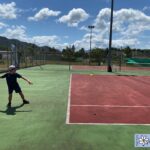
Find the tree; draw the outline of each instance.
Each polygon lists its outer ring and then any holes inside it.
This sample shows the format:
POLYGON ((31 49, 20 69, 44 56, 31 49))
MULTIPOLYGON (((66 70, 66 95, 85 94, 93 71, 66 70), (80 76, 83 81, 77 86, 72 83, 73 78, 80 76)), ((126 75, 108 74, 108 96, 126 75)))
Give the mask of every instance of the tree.
POLYGON ((125 55, 126 55, 127 58, 131 58, 132 56, 132 51, 130 47, 128 45, 125 49, 124 47, 124 51, 123 49, 125 55))
POLYGON ((63 49, 62 54, 63 58, 68 61, 72 61, 76 58, 74 57, 75 55, 75 49, 74 49, 71 47, 66 47, 66 49, 63 49))
POLYGON ((0 59, 2 59, 2 54, 0 54, 0 59))
POLYGON ((91 54, 91 58, 93 58, 98 64, 100 67, 102 60, 103 62, 104 55, 104 51, 102 49, 96 48, 94 49, 92 49, 91 54))
POLYGON ((79 49, 81 50, 75 52, 75 57, 77 58, 81 57, 80 58, 82 57, 83 59, 85 56, 85 52, 84 48, 79 49))
POLYGON ((76 49, 74 45, 73 44, 71 48, 73 52, 74 51, 75 53, 75 49, 76 49))

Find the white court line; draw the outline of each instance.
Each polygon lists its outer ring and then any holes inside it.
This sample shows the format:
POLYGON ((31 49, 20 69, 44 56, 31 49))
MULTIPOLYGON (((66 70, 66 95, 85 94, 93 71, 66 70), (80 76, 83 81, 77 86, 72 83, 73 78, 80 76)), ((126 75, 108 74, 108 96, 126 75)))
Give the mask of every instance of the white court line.
POLYGON ((71 96, 71 85, 72 79, 72 75, 71 73, 70 78, 69 89, 68 100, 67 113, 66 120, 66 124, 69 124, 70 114, 70 110, 71 96))
MULTIPOLYGON (((134 126, 150 126, 150 124, 142 124, 130 123, 132 124, 128 123, 73 123, 67 122, 68 125, 113 125, 111 126, 116 125, 122 125, 131 126, 129 125, 134 126)), ((129 107, 134 108, 139 108, 137 107, 143 108, 147 107, 150 108, 150 106, 128 106, 114 105, 70 105, 74 107, 75 106, 80 107, 78 106, 85 107, 83 106, 88 107, 94 107, 92 106, 97 107, 97 106, 100 107, 125 107, 125 108, 129 107)))
POLYGON ((115 107, 124 108, 150 108, 150 106, 148 105, 138 105, 140 106, 136 105, 135 106, 133 105, 134 106, 128 105, 71 105, 71 107, 112 107, 117 108, 115 107))
POLYGON ((113 125, 112 126, 116 125, 121 126, 150 126, 150 124, 138 124, 134 123, 136 124, 132 123, 131 124, 129 123, 66 123, 69 125, 106 125, 104 126, 108 125, 107 126, 113 125))

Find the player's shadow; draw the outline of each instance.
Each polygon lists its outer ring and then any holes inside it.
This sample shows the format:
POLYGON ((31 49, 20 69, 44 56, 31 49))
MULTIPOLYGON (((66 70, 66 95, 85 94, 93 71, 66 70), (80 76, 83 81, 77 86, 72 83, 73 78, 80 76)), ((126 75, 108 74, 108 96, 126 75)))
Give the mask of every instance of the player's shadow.
POLYGON ((3 111, 1 109, 0 112, 3 113, 4 113, 8 115, 16 115, 16 112, 31 112, 31 110, 26 111, 22 110, 16 110, 24 106, 24 104, 21 104, 21 105, 13 107, 7 107, 7 109, 3 111))

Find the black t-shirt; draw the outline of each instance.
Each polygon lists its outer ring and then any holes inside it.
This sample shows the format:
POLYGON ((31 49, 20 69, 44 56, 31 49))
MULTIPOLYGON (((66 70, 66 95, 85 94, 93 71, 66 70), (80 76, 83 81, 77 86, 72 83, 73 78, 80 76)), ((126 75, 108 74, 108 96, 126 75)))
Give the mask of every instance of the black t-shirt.
POLYGON ((17 78, 22 78, 22 76, 20 74, 16 73, 13 74, 7 73, 3 75, 2 78, 6 78, 7 84, 9 87, 14 87, 18 85, 17 80, 17 78))

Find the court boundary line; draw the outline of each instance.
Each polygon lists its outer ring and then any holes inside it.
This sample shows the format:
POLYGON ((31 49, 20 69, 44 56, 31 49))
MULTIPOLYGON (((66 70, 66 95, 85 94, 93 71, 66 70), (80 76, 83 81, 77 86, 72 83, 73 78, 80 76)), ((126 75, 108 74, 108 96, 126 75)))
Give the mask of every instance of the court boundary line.
POLYGON ((104 107, 105 108, 106 107, 115 108, 119 107, 117 108, 150 108, 150 105, 146 106, 147 105, 140 105, 142 106, 138 105, 140 106, 136 105, 131 106, 133 105, 69 105, 72 107, 104 107))
MULTIPOLYGON (((134 123, 73 123, 69 122, 69 119, 67 123, 69 125, 101 125, 110 126, 108 125, 115 126, 113 125, 120 126, 124 126, 122 125, 127 126, 150 126, 150 124, 144 124, 140 123, 142 124, 138 123, 140 124, 134 123)), ((139 108, 137 107, 142 108, 146 108, 144 107, 150 108, 150 106, 122 106, 120 107, 118 104, 117 108, 118 107, 123 108, 122 107, 126 108, 130 107, 128 108, 139 108)), ((100 107, 98 106, 103 107, 107 107, 114 108, 117 106, 113 105, 94 105, 95 108, 96 107, 100 107)), ((84 107, 85 106, 86 107, 90 106, 91 108, 93 105, 70 105, 71 108, 73 106, 74 107, 78 106, 76 107, 81 107, 79 106, 84 107)))
POLYGON ((98 125, 101 126, 99 125, 103 126, 101 125, 110 126, 110 125, 113 126, 150 126, 150 124, 138 124, 134 123, 136 124, 132 123, 131 124, 129 123, 72 123, 68 122, 67 125, 96 125, 94 126, 98 125))
POLYGON ((71 106, 70 108, 71 98, 71 93, 72 79, 72 75, 71 73, 70 78, 69 89, 68 93, 69 91, 68 96, 68 100, 67 111, 66 120, 66 124, 67 124, 71 123, 69 122, 70 116, 70 110, 71 106))

